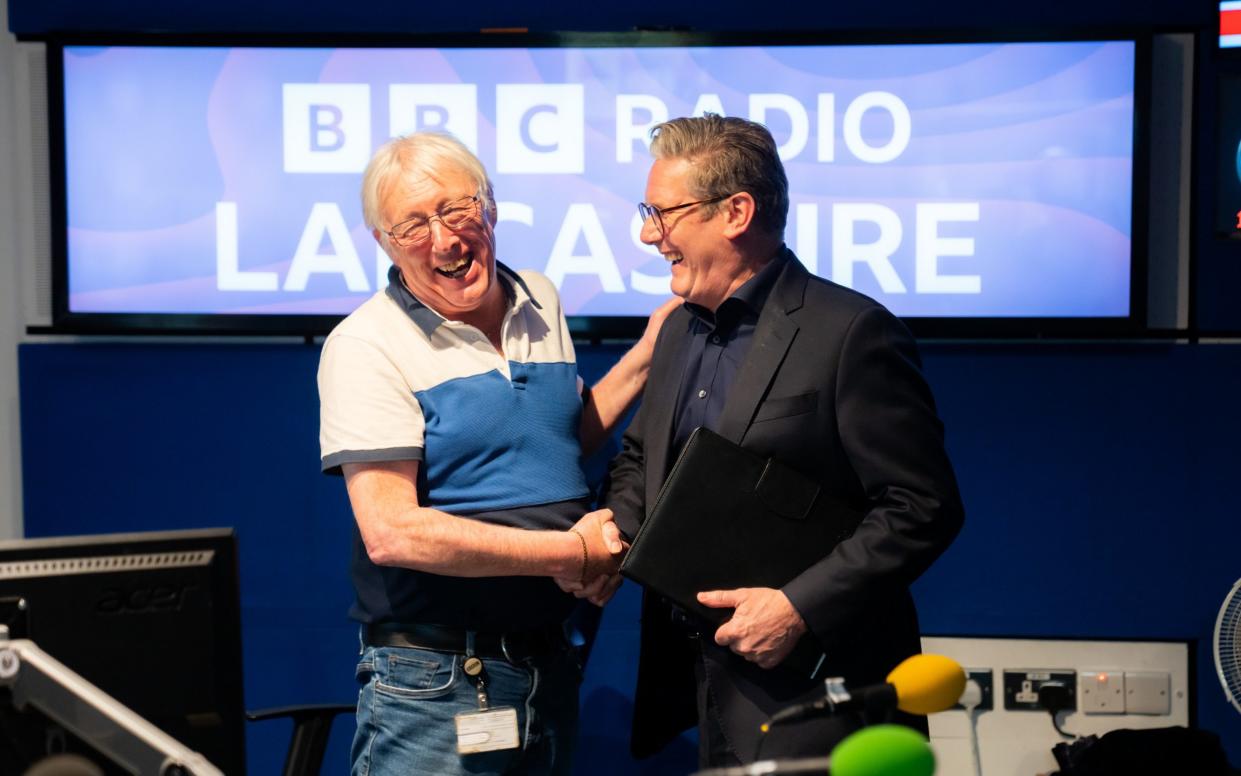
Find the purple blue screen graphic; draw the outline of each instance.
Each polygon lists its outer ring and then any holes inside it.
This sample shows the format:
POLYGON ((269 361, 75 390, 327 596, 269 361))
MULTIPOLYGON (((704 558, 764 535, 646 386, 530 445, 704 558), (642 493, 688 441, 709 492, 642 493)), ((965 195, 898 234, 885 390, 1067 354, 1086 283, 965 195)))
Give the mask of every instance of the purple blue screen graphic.
POLYGON ((359 199, 361 173, 374 149, 392 136, 420 129, 450 130, 477 153, 492 175, 499 210, 498 257, 511 267, 541 270, 556 282, 569 315, 644 315, 669 294, 666 261, 641 242, 635 204, 644 197, 649 126, 666 118, 713 112, 762 120, 773 131, 789 174, 791 206, 785 240, 811 270, 877 298, 900 315, 935 317, 1123 317, 1129 315, 1135 45, 1111 42, 850 46, 357 49, 165 47, 67 47, 64 52, 69 306, 74 313, 346 314, 384 285, 387 261, 363 220, 359 199))

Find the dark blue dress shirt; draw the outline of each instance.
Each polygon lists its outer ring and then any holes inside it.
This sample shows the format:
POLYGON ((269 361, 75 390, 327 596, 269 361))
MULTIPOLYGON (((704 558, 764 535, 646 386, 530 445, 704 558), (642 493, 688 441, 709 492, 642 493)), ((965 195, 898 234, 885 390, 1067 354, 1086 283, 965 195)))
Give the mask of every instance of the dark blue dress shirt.
POLYGON ((759 315, 784 264, 786 253, 782 251, 713 311, 687 301, 685 308, 691 313, 690 340, 676 407, 672 450, 675 458, 692 432, 700 426, 716 431, 729 390, 750 348, 759 315))

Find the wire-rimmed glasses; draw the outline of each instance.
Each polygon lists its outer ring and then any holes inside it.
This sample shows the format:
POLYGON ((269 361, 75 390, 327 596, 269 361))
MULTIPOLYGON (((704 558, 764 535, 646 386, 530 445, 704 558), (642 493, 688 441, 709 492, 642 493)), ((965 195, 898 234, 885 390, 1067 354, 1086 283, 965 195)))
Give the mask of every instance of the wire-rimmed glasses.
POLYGON ((732 194, 725 194, 701 200, 683 203, 672 206, 661 208, 643 202, 637 203, 638 211, 643 223, 653 218, 658 234, 662 237, 665 232, 665 227, 662 215, 697 205, 712 204, 728 198, 732 194))
POLYGON ((480 196, 476 194, 452 201, 430 216, 416 216, 396 224, 386 232, 393 242, 400 246, 409 247, 419 246, 429 241, 431 236, 431 220, 439 220, 443 226, 453 231, 458 230, 477 220, 479 215, 480 196))

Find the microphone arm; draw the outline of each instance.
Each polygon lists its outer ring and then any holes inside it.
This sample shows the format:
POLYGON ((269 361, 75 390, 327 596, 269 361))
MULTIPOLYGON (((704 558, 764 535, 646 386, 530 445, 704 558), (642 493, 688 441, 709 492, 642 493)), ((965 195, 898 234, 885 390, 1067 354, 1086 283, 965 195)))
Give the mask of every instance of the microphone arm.
POLYGON ((793 759, 773 759, 757 761, 746 765, 715 767, 698 771, 691 776, 791 776, 797 774, 812 774, 822 776, 830 772, 830 757, 823 756, 793 759))
POLYGON ((760 760, 749 765, 728 765, 720 767, 711 767, 703 771, 697 771, 693 776, 767 776, 777 774, 781 776, 790 776, 794 774, 814 774, 814 776, 822 776, 829 773, 831 768, 831 757, 801 757, 796 760, 760 760))
POLYGON ((829 756, 778 760, 764 760, 745 765, 731 766, 700 771, 693 776, 765 776, 779 774, 829 774, 838 776, 933 776, 935 771, 935 757, 926 739, 921 733, 899 725, 883 724, 856 731, 832 748, 829 756))
POLYGON ((950 708, 960 697, 965 688, 966 679, 965 672, 957 662, 945 656, 930 654, 915 654, 905 659, 889 673, 884 683, 861 688, 851 693, 846 689, 843 678, 833 677, 825 680, 825 697, 777 712, 760 730, 765 734, 773 725, 825 714, 833 714, 843 710, 857 710, 869 713, 886 712, 895 708, 911 714, 924 715, 950 708))
POLYGON ((823 698, 786 708, 773 715, 761 728, 761 732, 765 733, 773 726, 802 720, 807 718, 855 710, 871 713, 887 711, 896 708, 898 700, 896 687, 888 682, 878 685, 862 688, 853 693, 848 690, 843 677, 830 677, 824 680, 825 693, 823 698))

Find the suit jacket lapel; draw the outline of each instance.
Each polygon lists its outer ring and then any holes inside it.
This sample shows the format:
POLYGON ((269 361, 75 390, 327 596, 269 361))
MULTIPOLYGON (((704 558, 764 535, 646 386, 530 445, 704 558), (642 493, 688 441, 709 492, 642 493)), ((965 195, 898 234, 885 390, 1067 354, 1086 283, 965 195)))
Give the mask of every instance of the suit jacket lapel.
POLYGON ((790 251, 786 249, 787 261, 759 317, 750 349, 730 389, 719 423, 719 434, 738 444, 742 442, 759 405, 776 375, 800 327, 789 315, 801 306, 809 273, 790 251))

